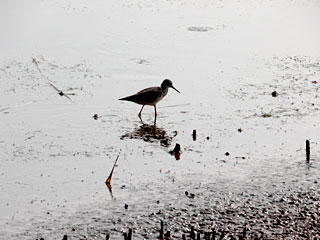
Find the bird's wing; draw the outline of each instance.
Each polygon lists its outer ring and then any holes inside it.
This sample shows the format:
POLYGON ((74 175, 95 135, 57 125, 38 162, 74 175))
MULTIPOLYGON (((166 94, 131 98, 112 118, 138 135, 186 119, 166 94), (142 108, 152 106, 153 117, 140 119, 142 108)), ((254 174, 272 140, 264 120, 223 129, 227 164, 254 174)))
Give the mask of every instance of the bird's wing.
POLYGON ((156 102, 159 97, 161 97, 161 92, 162 92, 160 87, 150 87, 152 88, 147 88, 140 91, 136 94, 127 97, 122 99, 123 100, 131 101, 139 104, 150 105, 152 105, 152 103, 156 102))

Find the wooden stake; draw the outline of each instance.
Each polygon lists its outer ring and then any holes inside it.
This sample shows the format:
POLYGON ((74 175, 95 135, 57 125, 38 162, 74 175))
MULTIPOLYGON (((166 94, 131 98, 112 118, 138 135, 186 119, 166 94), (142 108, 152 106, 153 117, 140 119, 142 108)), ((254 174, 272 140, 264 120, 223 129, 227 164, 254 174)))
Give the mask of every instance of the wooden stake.
POLYGON ((162 239, 164 238, 164 224, 162 220, 161 219, 161 223, 159 237, 157 238, 162 239))
POLYGON ((196 135, 196 129, 194 129, 193 132, 192 137, 193 135, 193 141, 196 141, 196 137, 197 133, 196 135))
POLYGON ((306 140, 306 161, 309 162, 310 160, 310 141, 308 140, 306 140))

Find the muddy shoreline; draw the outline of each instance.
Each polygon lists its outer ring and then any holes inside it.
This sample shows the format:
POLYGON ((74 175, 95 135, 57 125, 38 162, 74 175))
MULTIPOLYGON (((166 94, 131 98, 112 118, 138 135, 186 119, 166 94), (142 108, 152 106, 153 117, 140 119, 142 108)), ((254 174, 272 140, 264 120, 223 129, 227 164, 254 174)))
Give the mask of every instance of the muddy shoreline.
POLYGON ((61 240, 65 234, 70 239, 106 239, 107 234, 113 239, 123 239, 123 233, 132 228, 134 239, 156 239, 159 235, 160 221, 164 223, 164 235, 169 231, 172 239, 181 239, 183 234, 188 237, 192 228, 203 237, 205 232, 215 231, 216 238, 233 239, 302 239, 319 238, 319 204, 320 138, 319 130, 320 108, 320 31, 319 24, 320 0, 249 1, 200 0, 133 0, 129 2, 120 0, 55 0, 33 0, 29 1, 0 1, 0 53, 0 239, 30 239, 61 240), (142 120, 137 115, 142 106, 117 100, 146 88, 160 86, 164 79, 170 79, 181 94, 171 91, 157 104, 157 121, 154 125, 155 108, 147 106, 143 109, 142 120))
POLYGON ((317 182, 305 186, 297 187, 292 184, 282 183, 273 190, 259 192, 255 191, 246 191, 239 193, 227 191, 210 189, 210 185, 192 188, 194 193, 182 190, 175 196, 169 194, 172 201, 165 201, 159 196, 147 205, 137 202, 120 202, 116 200, 110 206, 105 205, 93 206, 95 210, 91 210, 86 206, 72 215, 56 217, 54 221, 42 221, 38 218, 33 228, 19 234, 13 235, 13 239, 18 239, 24 236, 28 238, 59 239, 65 234, 71 239, 104 239, 108 236, 112 239, 123 239, 123 234, 132 229, 132 239, 158 239, 160 231, 160 222, 164 221, 164 233, 165 239, 182 239, 183 235, 188 239, 192 239, 192 228, 196 237, 199 233, 202 239, 210 234, 210 239, 312 239, 319 237, 320 226, 319 222, 320 218, 320 195, 317 182), (178 204, 173 202, 179 200, 178 204), (203 188, 208 190, 203 192, 203 188))

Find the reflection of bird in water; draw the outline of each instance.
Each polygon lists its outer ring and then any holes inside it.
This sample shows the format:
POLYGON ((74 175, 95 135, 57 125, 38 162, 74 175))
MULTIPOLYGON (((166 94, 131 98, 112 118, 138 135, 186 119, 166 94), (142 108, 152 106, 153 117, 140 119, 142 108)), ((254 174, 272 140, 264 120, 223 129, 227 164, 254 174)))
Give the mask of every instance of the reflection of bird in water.
POLYGON ((154 106, 155 114, 155 122, 157 117, 156 104, 164 97, 165 97, 168 92, 168 88, 172 88, 178 92, 180 93, 174 86, 173 88, 172 81, 170 80, 166 79, 162 82, 161 87, 152 87, 144 89, 133 95, 119 99, 120 100, 130 101, 142 105, 142 107, 138 115, 141 120, 141 113, 145 105, 149 105, 154 106))
POLYGON ((168 136, 165 130, 158 128, 155 125, 143 124, 139 127, 138 127, 132 132, 127 133, 122 136, 121 139, 129 138, 130 139, 141 139, 147 142, 152 142, 159 141, 162 146, 167 147, 171 144, 172 137, 168 136))

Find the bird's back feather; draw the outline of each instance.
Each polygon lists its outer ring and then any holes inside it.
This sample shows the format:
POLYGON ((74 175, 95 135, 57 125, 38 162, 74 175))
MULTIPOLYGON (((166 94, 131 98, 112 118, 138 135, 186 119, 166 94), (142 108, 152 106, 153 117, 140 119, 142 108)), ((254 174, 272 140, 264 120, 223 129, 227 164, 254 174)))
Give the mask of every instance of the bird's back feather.
POLYGON ((153 105, 157 103, 162 97, 162 89, 159 87, 150 87, 152 88, 148 88, 144 89, 133 95, 129 96, 120 99, 118 100, 122 100, 134 102, 138 104, 147 105, 153 105))

